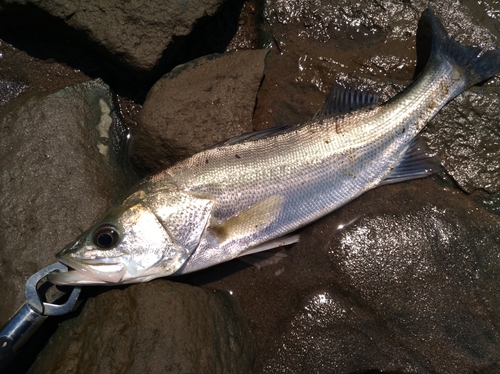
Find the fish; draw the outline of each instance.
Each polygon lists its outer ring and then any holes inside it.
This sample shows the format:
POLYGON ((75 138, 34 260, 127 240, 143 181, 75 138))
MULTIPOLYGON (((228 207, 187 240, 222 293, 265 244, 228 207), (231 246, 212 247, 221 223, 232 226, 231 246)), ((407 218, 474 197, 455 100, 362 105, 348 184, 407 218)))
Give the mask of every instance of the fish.
POLYGON ((313 119, 305 124, 281 127, 242 135, 201 152, 139 182, 121 204, 114 207, 100 220, 57 254, 57 259, 72 269, 67 272, 50 274, 49 281, 60 285, 111 285, 144 282, 160 277, 176 276, 193 272, 240 257, 295 243, 298 239, 297 230, 332 212, 368 191, 379 186, 427 176, 439 169, 439 163, 417 137, 424 127, 448 102, 471 86, 490 78, 500 71, 500 51, 462 45, 449 36, 430 5, 428 9, 432 33, 432 48, 430 57, 423 71, 409 87, 388 101, 379 105, 377 95, 338 85, 331 91, 322 107, 313 119))

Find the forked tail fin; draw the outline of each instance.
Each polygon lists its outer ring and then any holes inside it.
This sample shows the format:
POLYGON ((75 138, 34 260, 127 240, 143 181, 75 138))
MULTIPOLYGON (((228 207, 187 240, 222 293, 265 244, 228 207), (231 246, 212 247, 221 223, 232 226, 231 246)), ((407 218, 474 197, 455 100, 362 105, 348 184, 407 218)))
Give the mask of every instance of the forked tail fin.
POLYGON ((464 87, 461 88, 464 90, 471 86, 489 78, 500 72, 500 52, 496 50, 485 51, 479 47, 464 46, 449 37, 441 22, 435 14, 430 4, 428 8, 431 23, 432 33, 432 49, 431 58, 442 58, 457 66, 462 70, 464 87))

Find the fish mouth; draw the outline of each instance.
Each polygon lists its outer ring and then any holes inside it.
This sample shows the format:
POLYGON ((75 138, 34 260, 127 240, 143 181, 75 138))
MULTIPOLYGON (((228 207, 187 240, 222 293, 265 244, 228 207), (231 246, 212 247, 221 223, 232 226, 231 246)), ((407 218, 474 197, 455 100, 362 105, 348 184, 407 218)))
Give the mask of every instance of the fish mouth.
POLYGON ((126 272, 126 265, 116 259, 78 260, 69 257, 57 256, 59 261, 63 263, 72 269, 67 272, 59 272, 50 274, 48 277, 49 282, 58 285, 72 285, 76 286, 85 285, 115 285, 121 281, 126 272))

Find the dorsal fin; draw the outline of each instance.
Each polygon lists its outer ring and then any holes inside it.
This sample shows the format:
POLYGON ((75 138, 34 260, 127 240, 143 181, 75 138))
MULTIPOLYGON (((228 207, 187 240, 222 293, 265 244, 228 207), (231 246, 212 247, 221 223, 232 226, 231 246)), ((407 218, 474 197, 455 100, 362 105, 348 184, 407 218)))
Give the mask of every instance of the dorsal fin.
POLYGON ((262 130, 246 133, 223 141, 216 144, 209 148, 210 149, 257 140, 286 133, 294 129, 298 129, 315 121, 350 112, 358 109, 376 106, 379 100, 379 95, 372 92, 366 92, 362 90, 344 86, 338 80, 334 85, 320 109, 315 115, 312 120, 306 123, 292 126, 288 125, 284 125, 262 130))
POLYGON ((312 121, 317 121, 337 115, 348 113, 355 110, 371 107, 378 105, 379 95, 372 92, 368 92, 350 87, 345 87, 340 84, 340 82, 336 82, 328 95, 325 101, 319 110, 314 116, 312 121))

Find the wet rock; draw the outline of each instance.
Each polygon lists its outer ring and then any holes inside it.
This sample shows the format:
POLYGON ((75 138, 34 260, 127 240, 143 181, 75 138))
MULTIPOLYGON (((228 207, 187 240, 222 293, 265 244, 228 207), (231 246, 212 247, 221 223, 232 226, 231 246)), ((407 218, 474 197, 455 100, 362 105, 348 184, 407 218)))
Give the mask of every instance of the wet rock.
POLYGON ((498 126, 498 109, 500 105, 500 89, 496 87, 491 88, 485 87, 478 87, 460 96, 442 110, 441 115, 431 123, 425 134, 432 148, 436 150, 448 172, 464 191, 471 193, 478 189, 484 190, 492 194, 500 192, 500 132, 498 126))
POLYGON ((206 291, 196 287, 160 280, 145 284, 134 285, 125 289, 113 289, 87 301, 79 316, 62 324, 41 353, 29 372, 34 373, 170 373, 174 374, 191 373, 251 373, 255 352, 250 333, 241 318, 241 311, 227 294, 206 291))
POLYGON ((0 111, 3 106, 14 99, 25 91, 26 91, 27 87, 25 84, 18 82, 14 81, 0 80, 0 111))
POLYGON ((0 281, 4 287, 0 304, 0 321, 5 322, 24 301, 24 286, 28 277, 50 263, 55 262, 54 254, 95 221, 126 188, 126 184, 120 159, 114 156, 123 153, 125 130, 115 113, 115 107, 109 87, 98 80, 69 87, 50 95, 31 92, 6 105, 0 115, 0 213, 2 220, 0 231, 0 281))
POLYGON ((158 81, 150 91, 139 116, 139 126, 134 134, 134 160, 141 170, 157 171, 165 168, 182 159, 231 137, 252 131, 252 118, 257 92, 263 79, 264 61, 267 50, 233 52, 225 55, 215 55, 204 57, 178 67, 158 81))
MULTIPOLYGON (((498 369, 500 334, 497 321, 500 317, 500 263, 496 260, 500 249, 500 219, 477 205, 472 199, 436 178, 415 181, 375 189, 302 231, 300 242, 285 251, 288 256, 276 264, 259 269, 249 268, 211 283, 210 287, 230 290, 240 301, 257 340, 258 354, 257 372, 273 373, 292 372, 322 373, 327 372, 352 373, 357 372, 447 373, 494 372, 498 369)), ((224 271, 220 268, 213 273, 224 271)))

